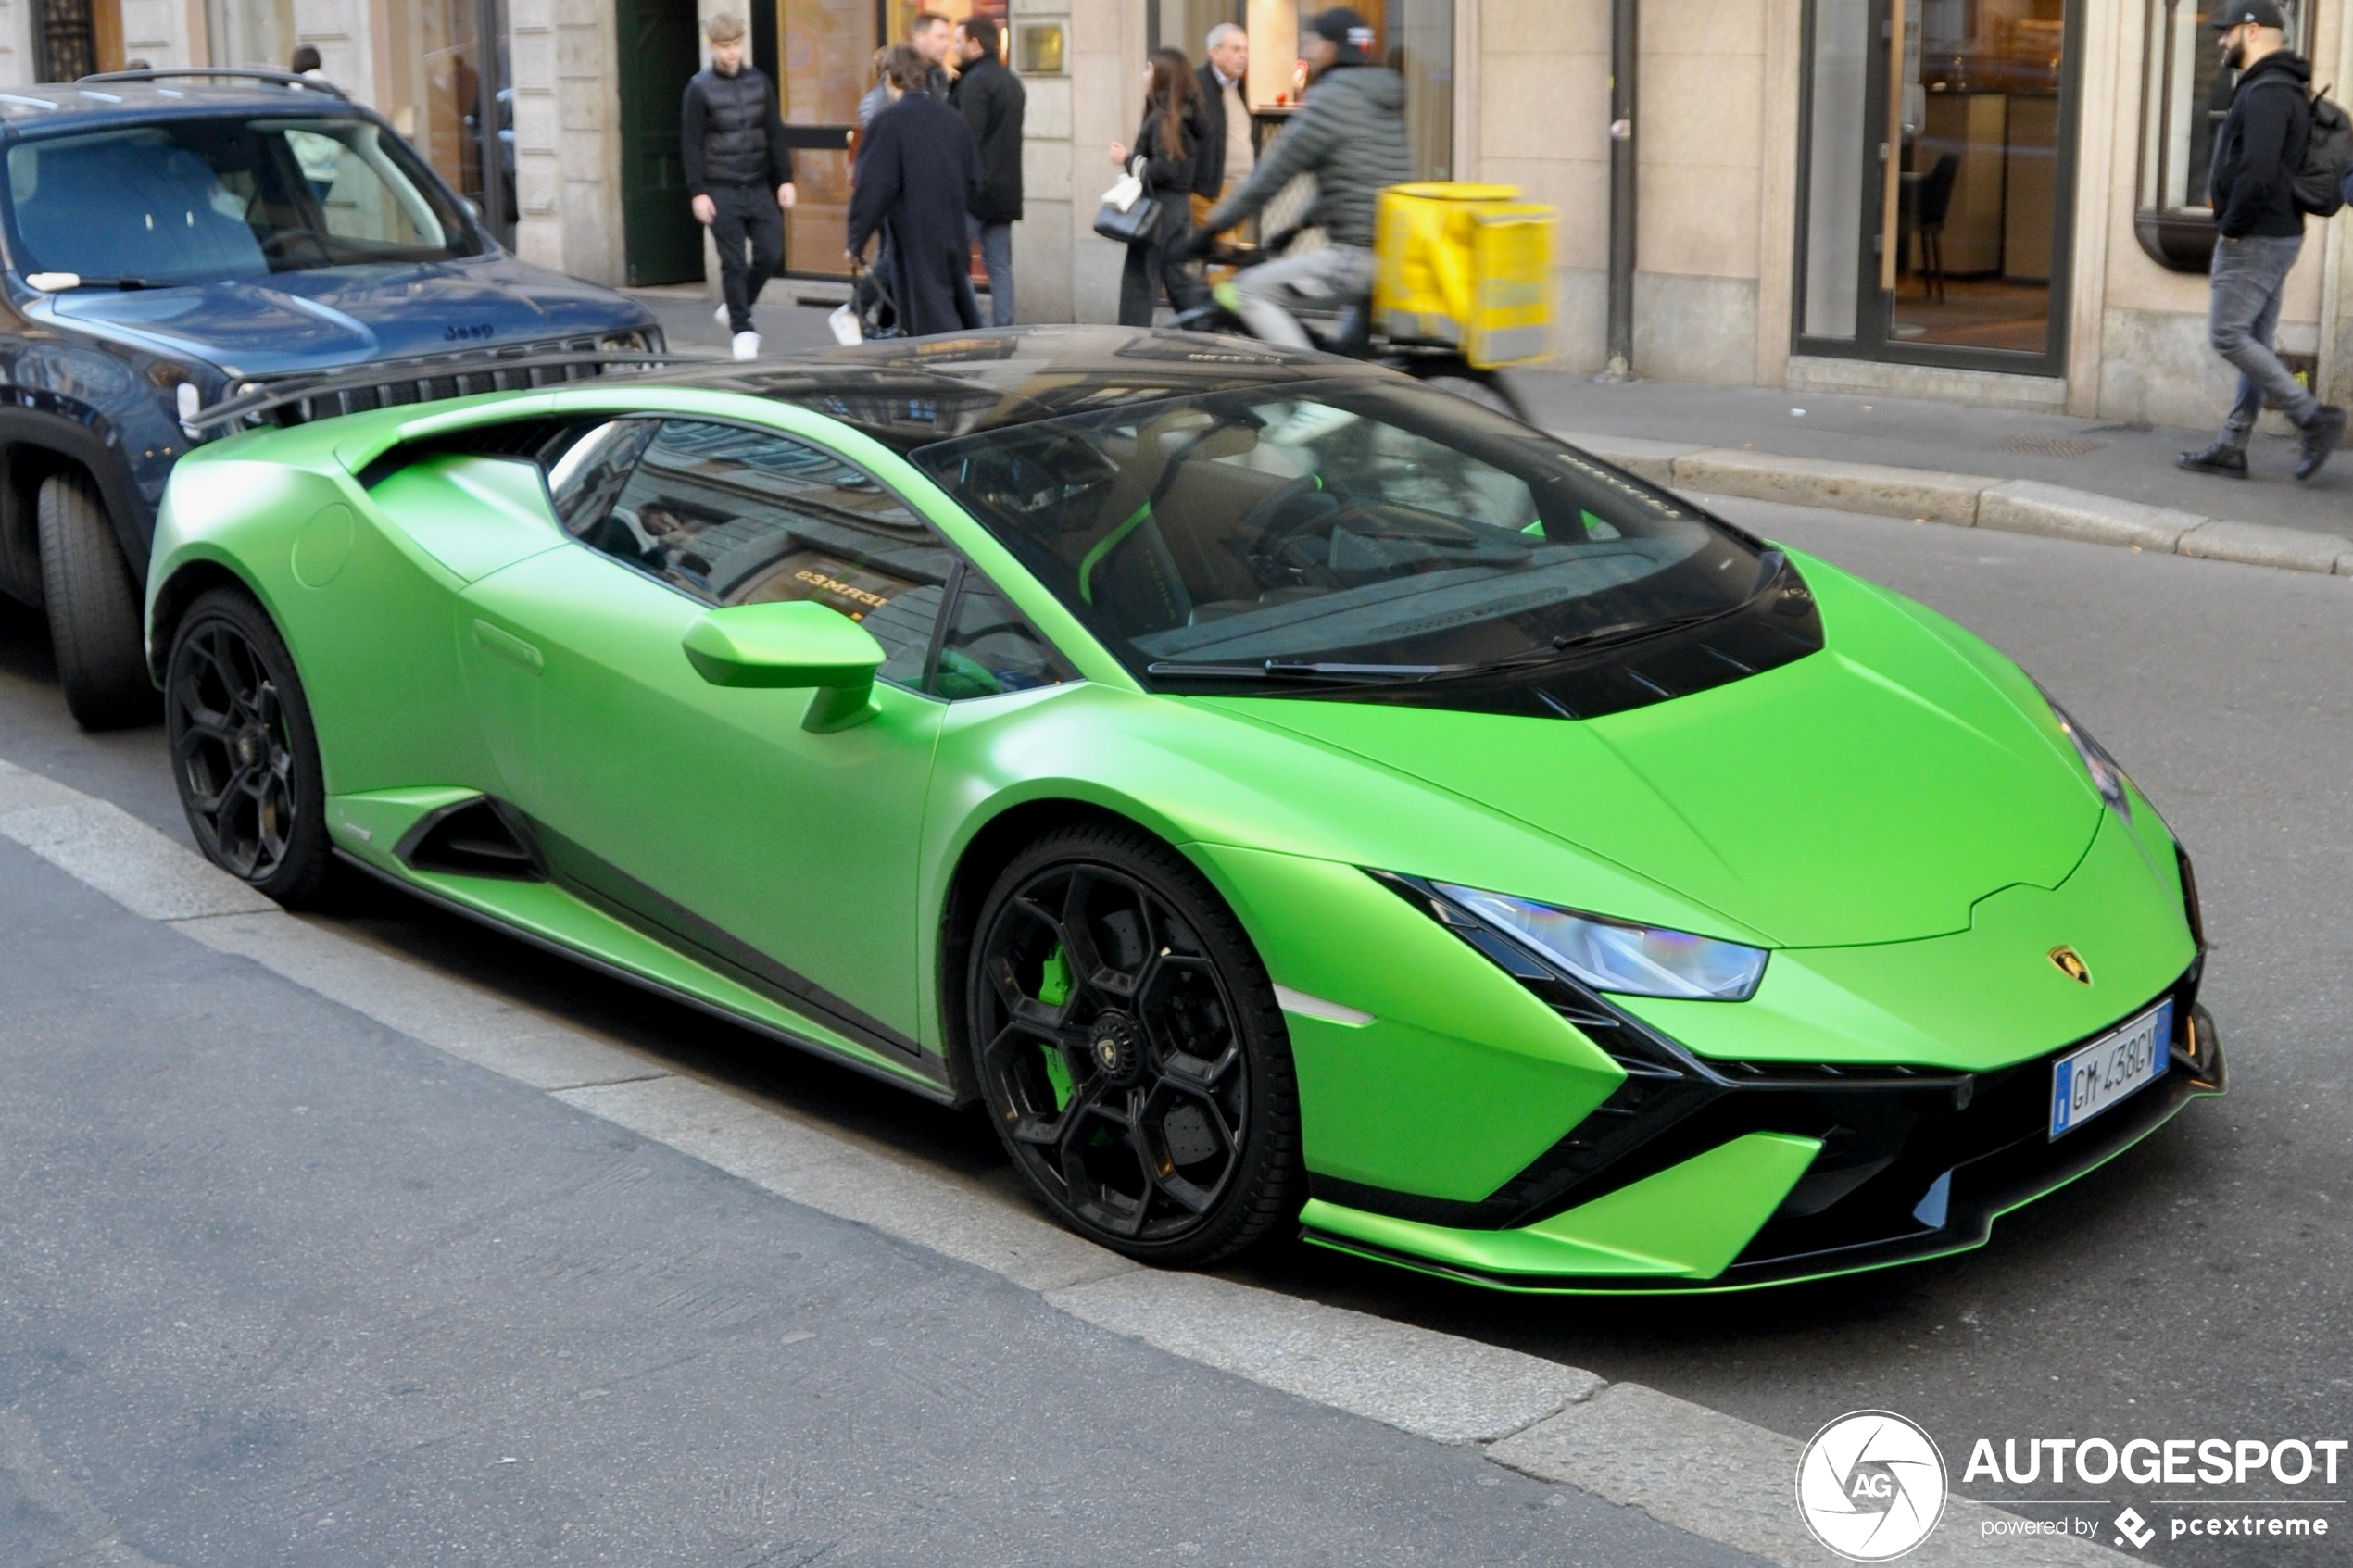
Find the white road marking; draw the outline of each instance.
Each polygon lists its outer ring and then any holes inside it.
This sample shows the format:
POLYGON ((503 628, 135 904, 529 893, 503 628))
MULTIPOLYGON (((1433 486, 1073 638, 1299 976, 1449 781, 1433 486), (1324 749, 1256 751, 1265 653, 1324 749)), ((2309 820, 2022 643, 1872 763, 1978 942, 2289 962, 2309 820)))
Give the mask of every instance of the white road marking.
MULTIPOLYGON (((1208 1276, 1148 1269, 1089 1243, 982 1185, 910 1163, 782 1107, 757 1103, 319 923, 294 917, 120 809, 0 760, 0 832, 134 912, 261 967, 423 1044, 528 1085, 786 1198, 997 1273, 1069 1314, 1223 1372, 1442 1442, 1479 1444, 1499 1464, 1646 1511, 1672 1525, 1791 1568, 1831 1563, 1796 1520, 1792 1500, 1798 1441, 1644 1387, 1497 1347, 1208 1276)), ((1976 1522, 2004 1514, 1955 1498, 1945 1522, 1910 1562, 2087 1568, 2128 1560, 2077 1539, 2009 1536, 1981 1539, 1976 1522)), ((92 1561, 144 1568, 148 1561, 108 1540, 92 1561)))

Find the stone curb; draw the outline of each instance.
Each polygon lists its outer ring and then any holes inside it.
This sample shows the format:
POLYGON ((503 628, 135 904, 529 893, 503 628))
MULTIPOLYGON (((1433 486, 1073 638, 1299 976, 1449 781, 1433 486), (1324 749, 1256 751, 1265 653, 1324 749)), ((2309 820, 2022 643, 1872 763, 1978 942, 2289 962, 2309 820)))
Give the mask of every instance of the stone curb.
POLYGON ((2053 537, 2213 560, 2353 577, 2353 540, 2311 531, 2214 518, 2037 482, 1807 458, 1587 433, 1555 432, 1557 437, 1655 483, 1692 492, 2053 537))
MULTIPOLYGON (((360 940, 281 910, 162 834, 116 807, 0 759, 0 833, 130 909, 223 953, 234 954, 422 1044, 540 1090, 571 1106, 791 1200, 995 1273, 1076 1319, 1288 1395, 1476 1451, 1505 1468, 1644 1511, 1664 1523, 1785 1568, 1836 1568, 1797 1524, 1792 1500, 1798 1440, 1655 1390, 1488 1343, 1218 1277, 1150 1269, 1096 1247, 980 1182, 924 1166, 798 1110, 755 1102, 360 940)), ((2001 1510, 1950 1496, 1946 1522, 1911 1561, 2024 1568, 2120 1568, 2128 1559, 2090 1543, 2011 1534, 1980 1539, 1980 1521, 2018 1522, 2001 1510)))

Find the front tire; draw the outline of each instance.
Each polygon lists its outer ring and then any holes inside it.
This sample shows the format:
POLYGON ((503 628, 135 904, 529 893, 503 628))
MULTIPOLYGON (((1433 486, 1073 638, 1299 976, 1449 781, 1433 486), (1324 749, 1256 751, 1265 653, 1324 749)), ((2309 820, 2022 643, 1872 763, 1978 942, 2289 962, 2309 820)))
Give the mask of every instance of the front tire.
POLYGON ((44 598, 62 693, 78 724, 91 732, 152 723, 157 702, 143 647, 139 594, 97 490, 82 473, 57 473, 44 479, 38 493, 37 518, 44 598))
POLYGON ((333 855, 326 829, 322 771, 306 696, 289 651, 260 605, 240 589, 218 588, 200 596, 181 620, 172 638, 165 694, 166 726, 174 778, 193 834, 209 860, 288 908, 315 902, 328 880, 333 855))
POLYGON ((1017 1168, 1058 1218, 1090 1239, 1149 1264, 1201 1267, 1243 1251, 1294 1220, 1304 1196, 1296 1085, 1285 1026, 1271 985, 1238 922, 1182 857, 1134 830, 1091 823, 1055 831, 1020 853, 1000 876, 981 909, 966 985, 972 1060, 991 1118, 1017 1168))

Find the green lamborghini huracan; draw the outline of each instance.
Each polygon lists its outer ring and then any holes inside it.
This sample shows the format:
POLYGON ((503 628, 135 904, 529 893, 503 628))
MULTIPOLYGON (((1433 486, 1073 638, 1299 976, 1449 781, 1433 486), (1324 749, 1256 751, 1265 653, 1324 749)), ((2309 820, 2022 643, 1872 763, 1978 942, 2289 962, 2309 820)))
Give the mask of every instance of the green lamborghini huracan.
POLYGON ((146 615, 179 790, 207 855, 290 906, 314 897, 338 863, 937 1100, 982 1107, 1041 1202, 1083 1236, 1154 1263, 1206 1264, 1277 1233, 1453 1277, 1540 1291, 1729 1290, 1888 1264, 1980 1246, 1996 1216, 2095 1168, 2224 1082, 2219 1037, 2196 998, 2204 947, 2188 859, 2118 765, 2007 659, 1948 620, 1818 560, 1778 548, 1543 433, 1382 370, 1219 338, 1060 327, 875 345, 741 365, 472 367, 402 404, 355 383, 246 395, 202 416, 236 428, 178 464, 158 525, 146 615))

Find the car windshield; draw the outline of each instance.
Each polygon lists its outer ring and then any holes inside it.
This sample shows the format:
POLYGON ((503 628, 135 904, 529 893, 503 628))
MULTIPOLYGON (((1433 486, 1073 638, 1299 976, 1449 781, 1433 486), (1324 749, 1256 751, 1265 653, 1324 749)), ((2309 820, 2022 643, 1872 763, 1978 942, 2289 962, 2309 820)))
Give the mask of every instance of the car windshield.
POLYGON ((1740 608, 1780 563, 1702 512, 1535 432, 1441 392, 1361 379, 1212 393, 1095 411, 967 436, 911 454, 1138 674, 1158 688, 1192 690, 1215 680, 1433 680, 1641 636, 1740 608))
POLYGON ((355 117, 236 118, 175 119, 95 132, 21 138, 10 144, 5 164, 20 272, 77 273, 88 285, 165 286, 346 265, 428 262, 479 253, 480 244, 460 208, 398 138, 373 121, 355 117))

